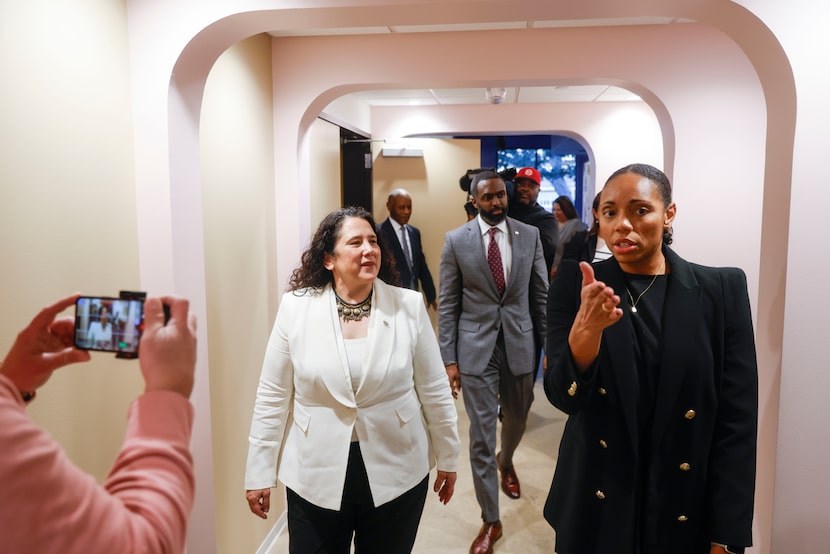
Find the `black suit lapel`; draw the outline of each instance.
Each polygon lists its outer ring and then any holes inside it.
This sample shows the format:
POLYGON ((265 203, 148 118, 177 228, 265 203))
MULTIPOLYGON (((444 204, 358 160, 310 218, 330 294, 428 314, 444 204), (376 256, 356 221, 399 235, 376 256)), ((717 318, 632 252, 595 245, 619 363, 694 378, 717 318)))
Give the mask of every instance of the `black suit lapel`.
POLYGON ((653 438, 654 444, 658 444, 663 435, 672 416, 671 412, 681 389, 688 366, 685 361, 695 359, 695 340, 696 324, 701 318, 701 291, 690 265, 668 248, 663 248, 671 270, 663 312, 663 334, 661 359, 654 415, 653 438))
MULTIPOLYGON (((386 219, 381 225, 386 237, 387 247, 391 248, 393 256, 395 260, 397 269, 403 286, 410 282, 412 278, 412 274, 406 260, 400 241, 395 231, 395 228, 390 219, 386 219)), ((411 232, 407 234, 411 239, 411 232)), ((412 248, 411 241, 409 246, 412 248)))
MULTIPOLYGON (((615 324, 604 330, 600 354, 610 363, 611 371, 611 377, 616 385, 619 400, 632 444, 637 445, 637 431, 638 425, 637 400, 639 393, 639 386, 632 343, 634 335, 629 304, 623 300, 618 306, 624 311, 623 317, 615 324)), ((611 258, 607 261, 594 265, 596 279, 613 288, 616 294, 623 298, 625 287, 624 274, 615 259, 611 258)))
POLYGON ((421 249, 419 236, 409 224, 406 228, 411 252, 412 268, 411 266, 413 282, 420 272, 420 255, 421 249))
POLYGON ((506 224, 507 230, 505 238, 505 242, 510 245, 513 262, 509 276, 506 282, 505 296, 515 283, 524 290, 528 285, 523 269, 528 265, 524 262, 530 255, 527 242, 521 234, 519 230, 513 226, 508 218, 506 224), (521 277, 522 281, 518 281, 521 277))

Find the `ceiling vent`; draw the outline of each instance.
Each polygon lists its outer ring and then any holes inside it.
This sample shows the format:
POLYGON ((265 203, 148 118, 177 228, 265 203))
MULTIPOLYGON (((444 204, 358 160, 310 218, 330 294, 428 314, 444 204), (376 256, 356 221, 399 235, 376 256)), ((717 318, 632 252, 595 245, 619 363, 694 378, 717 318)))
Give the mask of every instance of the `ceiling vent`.
POLYGON ((506 88, 485 88, 485 95, 487 99, 490 104, 498 104, 502 103, 506 96, 506 88))

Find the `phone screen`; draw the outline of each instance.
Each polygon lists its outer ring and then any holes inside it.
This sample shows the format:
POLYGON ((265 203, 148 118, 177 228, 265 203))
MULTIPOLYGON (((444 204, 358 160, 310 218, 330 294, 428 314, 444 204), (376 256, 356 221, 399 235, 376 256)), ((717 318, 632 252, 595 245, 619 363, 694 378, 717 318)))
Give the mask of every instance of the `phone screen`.
POLYGON ((144 322, 144 302, 140 299, 133 299, 81 296, 76 302, 74 343, 77 348, 88 350, 115 352, 128 357, 137 357, 139 342, 144 322))

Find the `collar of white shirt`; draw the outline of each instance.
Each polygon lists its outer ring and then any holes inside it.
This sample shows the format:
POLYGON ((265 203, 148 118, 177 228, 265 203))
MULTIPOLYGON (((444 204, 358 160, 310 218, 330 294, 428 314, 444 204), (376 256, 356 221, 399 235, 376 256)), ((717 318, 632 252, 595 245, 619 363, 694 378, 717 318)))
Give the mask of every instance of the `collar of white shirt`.
POLYGON ((508 230, 506 222, 506 219, 501 221, 498 225, 493 226, 483 220, 480 214, 476 217, 479 224, 482 235, 486 235, 489 231, 491 227, 495 227, 499 229, 503 232, 505 237, 507 236, 508 230))
POLYGON ((390 216, 389 220, 393 227, 397 235, 400 236, 400 233, 403 226, 398 222, 392 218, 390 216))

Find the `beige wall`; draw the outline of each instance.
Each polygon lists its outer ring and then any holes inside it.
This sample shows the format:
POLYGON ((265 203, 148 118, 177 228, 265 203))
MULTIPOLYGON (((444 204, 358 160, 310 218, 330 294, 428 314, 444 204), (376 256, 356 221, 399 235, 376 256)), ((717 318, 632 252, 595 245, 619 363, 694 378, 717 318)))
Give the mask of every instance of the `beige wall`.
MULTIPOLYGON (((274 230, 275 224, 274 175, 270 55, 270 39, 265 35, 256 35, 230 48, 219 58, 209 74, 202 106, 200 140, 203 180, 203 204, 208 322, 208 332, 216 521, 217 552, 254 552, 275 520, 262 521, 250 513, 244 498, 243 482, 248 432, 259 373, 279 291, 275 283, 274 230)), ((280 514, 282 495, 277 493, 271 513, 280 514)))
POLYGON ((316 119, 309 130, 310 139, 309 144, 311 162, 309 167, 310 175, 309 185, 310 191, 310 222, 312 234, 324 216, 342 206, 341 162, 340 157, 340 130, 338 126, 321 119, 316 119))
MULTIPOLYGON (((381 156, 382 143, 375 143, 373 150, 374 159, 373 176, 373 196, 374 216, 379 224, 388 217, 386 203, 389 192, 397 188, 405 188, 412 195, 413 210, 410 223, 421 231, 423 250, 437 289, 439 285, 439 262, 446 232, 459 226, 467 221, 463 207, 467 196, 459 187, 459 179, 467 170, 480 167, 480 141, 473 139, 406 139, 406 144, 414 148, 423 148, 424 158, 392 157, 381 156)), ((430 317, 436 322, 436 314, 430 309, 430 317)))
MULTIPOLYGON (((36 0, 0 3, 0 76, 0 232, 0 307, 0 357, 39 308, 73 292, 95 295, 117 295, 119 290, 139 289, 131 108, 125 7, 122 2, 79 0, 69 3, 36 0)), ((122 441, 128 404, 143 388, 137 361, 116 360, 111 354, 93 353, 91 362, 57 371, 29 409, 29 413, 63 444, 72 460, 102 481, 122 441)))

